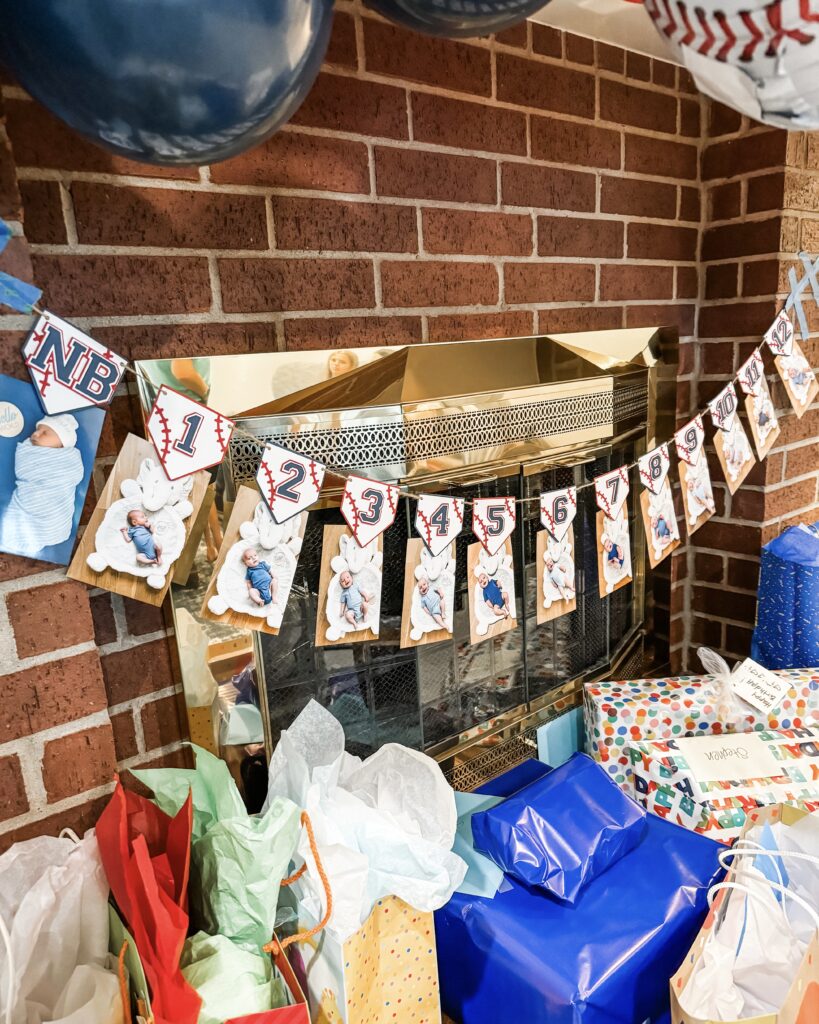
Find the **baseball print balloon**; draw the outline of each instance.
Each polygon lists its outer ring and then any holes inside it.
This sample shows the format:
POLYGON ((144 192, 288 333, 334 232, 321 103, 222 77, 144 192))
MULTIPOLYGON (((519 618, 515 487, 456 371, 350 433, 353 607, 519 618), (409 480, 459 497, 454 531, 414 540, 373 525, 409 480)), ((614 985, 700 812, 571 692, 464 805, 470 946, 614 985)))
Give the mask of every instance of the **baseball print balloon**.
POLYGON ((256 476, 257 484, 275 522, 280 525, 313 505, 319 498, 325 473, 324 465, 310 458, 270 443, 266 448, 256 476))
POLYGON ((613 520, 617 518, 629 493, 630 488, 628 471, 627 467, 623 466, 594 478, 597 505, 605 514, 608 518, 613 520))
POLYGON ((347 480, 342 497, 340 510, 356 541, 360 547, 365 547, 387 529, 393 522, 396 515, 399 490, 396 486, 351 475, 347 480))
POLYGON ((655 496, 659 494, 668 475, 670 460, 668 443, 664 443, 651 451, 640 457, 638 464, 640 479, 644 487, 651 491, 655 496))
POLYGON ((577 508, 576 487, 570 487, 541 494, 540 503, 541 521, 543 526, 556 541, 561 541, 568 531, 575 517, 577 508))
POLYGON ((430 553, 437 557, 449 548, 453 540, 461 533, 463 526, 465 504, 463 499, 433 495, 421 495, 418 499, 416 509, 415 528, 430 553))
POLYGON ((163 384, 159 390, 148 420, 147 430, 168 478, 173 481, 218 464, 222 461, 234 427, 234 422, 207 406, 197 402, 163 384))
POLYGON ((478 498, 473 500, 472 530, 486 552, 491 556, 497 553, 514 530, 516 523, 516 510, 515 501, 512 497, 478 498))
POLYGON ((682 428, 673 435, 678 458, 683 462, 691 466, 697 465, 705 438, 704 426, 701 415, 697 415, 682 428))

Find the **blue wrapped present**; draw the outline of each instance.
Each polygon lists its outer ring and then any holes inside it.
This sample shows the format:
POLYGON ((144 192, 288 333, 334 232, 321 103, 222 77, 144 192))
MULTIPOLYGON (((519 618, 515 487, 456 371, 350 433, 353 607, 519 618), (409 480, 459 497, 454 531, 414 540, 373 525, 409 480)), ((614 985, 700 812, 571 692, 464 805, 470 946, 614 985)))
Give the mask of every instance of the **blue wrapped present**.
POLYGON ((819 523, 812 526, 802 524, 788 529, 765 546, 762 551, 756 627, 753 635, 751 657, 768 669, 800 668, 819 664, 819 523))
MULTIPOLYGON (((441 994, 444 1011, 459 1024, 505 1024, 514 1021, 557 1024, 661 1024, 669 1008, 669 980, 686 955, 707 912, 707 890, 724 874, 717 861, 722 845, 649 814, 641 842, 587 885, 572 908, 560 903, 546 893, 506 877, 493 898, 457 893, 435 916, 441 994)), ((521 786, 521 772, 516 768, 492 783, 491 792, 508 796, 521 786)), ((524 772, 524 783, 531 781, 532 768, 524 772)), ((550 770, 539 764, 540 775, 550 770)))

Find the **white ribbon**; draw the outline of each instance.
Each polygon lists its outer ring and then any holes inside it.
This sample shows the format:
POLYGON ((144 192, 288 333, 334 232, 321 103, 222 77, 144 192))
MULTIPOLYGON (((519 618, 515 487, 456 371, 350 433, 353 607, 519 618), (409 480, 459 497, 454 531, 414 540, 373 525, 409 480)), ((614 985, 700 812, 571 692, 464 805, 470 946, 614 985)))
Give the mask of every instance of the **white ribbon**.
POLYGON ((713 684, 710 690, 712 702, 716 704, 718 719, 727 724, 738 725, 745 713, 743 702, 733 693, 732 672, 725 660, 717 653, 707 647, 699 647, 697 653, 699 658, 706 672, 713 680, 713 684))

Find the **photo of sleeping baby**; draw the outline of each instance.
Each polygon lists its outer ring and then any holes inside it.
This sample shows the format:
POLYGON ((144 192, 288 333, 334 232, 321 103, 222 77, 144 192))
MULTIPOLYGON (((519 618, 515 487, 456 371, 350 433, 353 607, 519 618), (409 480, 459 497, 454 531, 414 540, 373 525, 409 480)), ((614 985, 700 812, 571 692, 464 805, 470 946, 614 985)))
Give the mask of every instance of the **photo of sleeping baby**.
POLYGON ((203 502, 208 483, 208 474, 203 472, 172 482, 167 477, 150 442, 129 433, 124 443, 68 570, 69 577, 156 606, 161 605, 173 579, 175 565, 186 548, 203 502))
POLYGON ((604 597, 632 581, 632 567, 627 504, 623 504, 615 518, 611 519, 602 511, 597 512, 598 575, 600 596, 604 597))
POLYGON ((278 636, 295 576, 308 513, 301 513, 281 524, 276 524, 256 487, 242 486, 238 490, 211 578, 204 596, 201 614, 204 618, 242 629, 254 630, 278 636))
POLYGON ((758 395, 745 395, 745 407, 758 456, 760 460, 764 459, 779 437, 780 429, 776 416, 767 382, 761 377, 758 395))
POLYGON ((33 384, 0 375, 0 535, 0 551, 64 565, 69 562, 89 484, 105 414, 103 409, 91 408, 53 415, 45 415, 33 384))
POLYGON ((540 573, 540 592, 537 604, 537 624, 544 623, 575 610, 576 606, 576 588, 574 552, 574 528, 572 524, 559 542, 546 529, 538 531, 536 538, 537 566, 540 573))
POLYGON ((453 630, 453 617, 455 590, 455 542, 438 556, 433 556, 420 538, 412 538, 407 542, 400 646, 404 648, 419 646, 451 638, 453 630))
POLYGON ((469 545, 467 552, 467 567, 469 592, 470 632, 471 643, 475 644, 483 640, 500 635, 516 627, 516 601, 512 546, 511 540, 507 538, 496 554, 490 556, 479 542, 469 545))
POLYGON ((799 344, 795 340, 790 355, 776 357, 775 363, 797 417, 802 417, 819 392, 819 384, 813 371, 799 344))
POLYGON ((715 503, 706 454, 701 448, 698 461, 693 466, 681 460, 679 462, 679 471, 685 515, 686 528, 689 536, 697 530, 715 514, 715 503))
POLYGON ((729 430, 717 430, 714 439, 714 444, 730 493, 735 493, 755 464, 756 460, 751 449, 750 443, 738 415, 735 415, 729 430))
POLYGON ((640 501, 647 541, 650 565, 654 568, 676 549, 681 543, 679 526, 674 508, 673 496, 669 480, 666 477, 657 495, 644 487, 640 496, 640 501))
POLYGON ((328 525, 324 527, 319 585, 316 633, 316 646, 325 646, 361 642, 378 638, 382 582, 382 535, 364 546, 358 544, 347 526, 328 525))

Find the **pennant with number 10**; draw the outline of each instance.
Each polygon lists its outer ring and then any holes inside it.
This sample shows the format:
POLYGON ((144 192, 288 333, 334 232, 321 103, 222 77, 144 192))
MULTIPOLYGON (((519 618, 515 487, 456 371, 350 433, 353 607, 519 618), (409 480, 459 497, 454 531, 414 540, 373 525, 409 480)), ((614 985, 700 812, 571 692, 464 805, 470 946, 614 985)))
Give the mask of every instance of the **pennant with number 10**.
POLYGON ((360 547, 365 547, 392 525, 396 515, 399 490, 396 486, 356 476, 349 476, 342 497, 340 510, 356 541, 360 547))
POLYGON ((452 542, 462 532, 465 504, 463 499, 433 495, 420 495, 416 506, 415 529, 432 555, 437 556, 448 550, 452 542))
POLYGON ((270 444, 266 448, 260 464, 256 479, 260 490, 275 522, 281 524, 313 505, 319 498, 325 473, 324 465, 300 454, 295 453, 279 446, 270 444))
POLYGON ((158 392, 147 423, 147 431, 167 476, 172 482, 218 464, 222 461, 235 424, 216 411, 162 384, 158 392))
POLYGON ((556 490, 541 495, 540 501, 541 521, 543 526, 556 541, 562 540, 572 524, 576 514, 577 506, 576 487, 570 487, 556 490))
POLYGON ((473 500, 472 530, 487 553, 492 556, 498 552, 515 529, 516 521, 516 507, 514 498, 478 498, 473 500))

